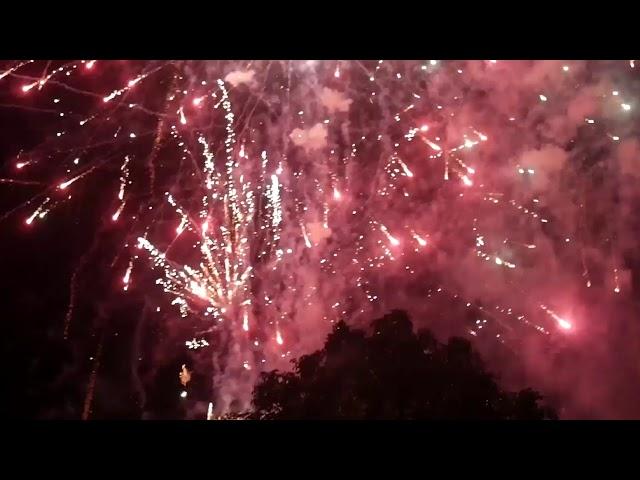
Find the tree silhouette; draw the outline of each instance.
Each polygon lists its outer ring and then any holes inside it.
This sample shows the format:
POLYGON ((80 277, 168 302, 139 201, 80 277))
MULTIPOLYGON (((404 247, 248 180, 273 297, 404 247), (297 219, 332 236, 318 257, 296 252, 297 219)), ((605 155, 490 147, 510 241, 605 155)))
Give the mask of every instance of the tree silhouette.
POLYGON ((530 388, 513 394, 500 389, 491 374, 486 371, 481 360, 468 341, 461 338, 452 338, 445 344, 441 343, 427 330, 415 334, 407 314, 401 311, 394 311, 373 322, 372 334, 368 335, 364 331, 350 328, 341 320, 328 336, 323 349, 295 360, 293 372, 274 371, 263 373, 253 395, 254 411, 241 416, 250 419, 512 419, 529 420, 558 418, 553 410, 537 405, 542 397, 530 388))

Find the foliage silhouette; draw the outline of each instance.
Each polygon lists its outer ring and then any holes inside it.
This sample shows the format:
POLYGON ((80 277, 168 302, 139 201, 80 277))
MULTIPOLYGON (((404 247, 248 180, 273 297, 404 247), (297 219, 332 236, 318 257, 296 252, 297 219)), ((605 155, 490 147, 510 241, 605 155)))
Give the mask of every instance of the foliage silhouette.
POLYGON ((554 411, 537 403, 543 398, 537 392, 527 389, 514 393, 501 390, 492 375, 486 371, 481 360, 468 341, 461 338, 451 338, 446 344, 440 343, 427 329, 414 334, 412 324, 407 314, 401 311, 394 311, 373 322, 371 334, 347 326, 343 321, 339 322, 328 336, 323 349, 295 360, 293 372, 274 371, 263 373, 253 395, 253 410, 235 418, 260 419, 507 419, 529 420, 558 419, 554 411))

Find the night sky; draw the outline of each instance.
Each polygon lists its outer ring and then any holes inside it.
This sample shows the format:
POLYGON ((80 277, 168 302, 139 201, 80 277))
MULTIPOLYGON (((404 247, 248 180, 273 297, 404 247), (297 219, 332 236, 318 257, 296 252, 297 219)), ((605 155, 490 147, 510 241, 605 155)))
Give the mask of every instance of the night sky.
POLYGON ((640 65, 632 61, 57 61, 3 62, 0 71, 0 220, 0 265, 5 329, 2 338, 10 387, 1 402, 4 417, 49 418, 205 418, 209 401, 219 413, 248 406, 259 371, 288 368, 291 359, 319 348, 336 320, 366 328, 371 319, 397 307, 408 311, 417 326, 430 328, 441 338, 457 335, 470 339, 506 388, 532 386, 542 392, 563 418, 636 418, 640 415, 638 306, 640 259, 638 255, 640 144, 637 115, 640 65), (179 379, 182 364, 192 375, 185 386, 179 379))

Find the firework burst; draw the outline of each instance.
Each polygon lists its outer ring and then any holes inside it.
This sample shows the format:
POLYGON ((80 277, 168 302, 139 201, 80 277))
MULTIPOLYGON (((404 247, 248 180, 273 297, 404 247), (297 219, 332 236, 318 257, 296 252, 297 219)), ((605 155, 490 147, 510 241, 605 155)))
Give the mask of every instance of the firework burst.
MULTIPOLYGON (((151 272, 176 316, 197 318, 197 333, 181 340, 190 350, 211 352, 214 383, 209 409, 224 414, 236 400, 246 409, 257 374, 265 368, 285 368, 291 358, 317 346, 333 322, 345 316, 356 322, 399 302, 417 304, 399 293, 417 289, 418 302, 445 294, 484 315, 465 330, 474 337, 485 335, 487 318, 495 327, 492 341, 502 343, 529 335, 565 334, 575 326, 560 315, 572 303, 554 293, 554 287, 577 277, 590 289, 592 281, 585 250, 597 244, 585 231, 586 201, 575 212, 565 206, 576 202, 575 192, 593 189, 593 177, 568 166, 566 149, 556 147, 597 124, 595 118, 619 119, 632 113, 633 102, 611 87, 608 72, 588 80, 584 65, 553 62, 373 62, 169 61, 125 62, 86 60, 57 64, 28 61, 9 64, 0 74, 0 80, 17 96, 32 98, 60 116, 60 127, 36 147, 17 155, 12 176, 1 180, 9 186, 35 189, 31 199, 1 217, 21 212, 29 229, 52 218, 76 198, 73 194, 92 178, 106 179, 99 193, 113 196, 106 219, 122 232, 122 249, 114 266, 121 269, 122 289, 131 295, 137 280, 151 272), (565 222, 548 214, 555 209, 578 221, 565 222), (568 78, 586 83, 578 92, 567 88, 568 78), (393 293, 383 287, 387 277, 399 284, 393 293), (439 279, 439 291, 430 287, 426 277, 439 279), (543 284, 551 268, 556 281, 543 284), (559 248, 550 238, 566 238, 559 248), (467 300, 482 297, 484 307, 467 300), (564 192, 564 183, 581 186, 564 192)), ((616 294, 626 290, 616 243, 603 257, 616 294)), ((597 143, 625 143, 620 121, 613 132, 604 133, 597 143)), ((66 329, 72 320, 77 272, 73 275, 66 329)))

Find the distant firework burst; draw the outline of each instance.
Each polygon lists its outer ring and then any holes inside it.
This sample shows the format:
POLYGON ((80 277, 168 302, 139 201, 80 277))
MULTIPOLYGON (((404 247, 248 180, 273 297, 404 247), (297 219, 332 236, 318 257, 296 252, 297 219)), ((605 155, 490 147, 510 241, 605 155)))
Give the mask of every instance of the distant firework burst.
MULTIPOLYGON (((634 73, 635 63, 464 61, 117 61, 83 60, 67 62, 24 61, 7 63, 0 76, 17 105, 57 114, 59 127, 33 148, 20 150, 3 182, 5 188, 34 189, 29 200, 2 216, 18 215, 30 230, 42 221, 55 221, 57 211, 84 199, 73 191, 91 176, 104 177, 106 186, 97 193, 111 199, 103 220, 120 229, 123 249, 113 266, 126 294, 132 294, 137 278, 153 273, 157 287, 135 292, 152 298, 162 291, 171 316, 197 320, 197 329, 184 339, 185 349, 209 352, 213 385, 208 416, 227 412, 234 402, 248 409, 252 388, 261 370, 287 367, 291 359, 317 348, 333 323, 343 317, 357 324, 395 305, 419 312, 435 297, 446 297, 473 312, 471 321, 452 330, 505 345, 534 336, 544 339, 576 333, 588 327, 570 317, 582 291, 597 282, 614 295, 628 290, 629 282, 621 253, 626 247, 623 227, 599 209, 597 192, 618 188, 599 178, 594 166, 580 156, 584 148, 608 149, 617 163, 603 167, 632 175, 637 142, 629 137, 634 103, 613 80, 612 72, 634 73), (594 232, 593 216, 604 215, 605 228, 594 232)), ((77 274, 73 274, 66 331, 73 318, 77 274)), ((191 377, 183 365, 182 379, 191 377)))

